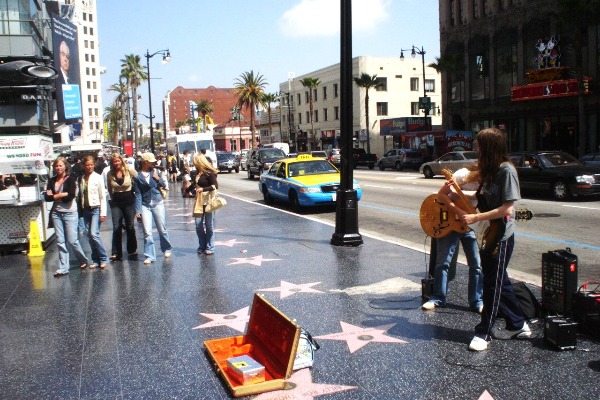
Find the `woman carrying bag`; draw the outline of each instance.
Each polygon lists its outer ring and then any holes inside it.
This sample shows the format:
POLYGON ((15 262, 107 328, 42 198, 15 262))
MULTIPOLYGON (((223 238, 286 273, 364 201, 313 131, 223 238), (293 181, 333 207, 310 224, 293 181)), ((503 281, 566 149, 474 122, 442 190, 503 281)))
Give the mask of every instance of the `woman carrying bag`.
POLYGON ((137 255, 137 241, 135 229, 135 193, 133 187, 133 179, 137 176, 137 172, 132 168, 128 167, 122 156, 118 153, 113 153, 110 158, 110 170, 107 176, 107 187, 111 201, 111 213, 113 226, 112 247, 112 254, 110 258, 113 261, 121 261, 123 257, 122 234, 122 223, 124 222, 126 232, 127 240, 126 244, 127 252, 130 257, 137 255))
POLYGON ((198 172, 192 183, 185 191, 189 193, 196 189, 196 203, 201 202, 198 207, 195 206, 194 214, 197 234, 199 242, 197 253, 199 254, 214 255, 214 239, 215 211, 206 211, 206 205, 209 200, 209 194, 218 188, 217 177, 218 172, 206 158, 203 154, 199 153, 193 157, 193 162, 198 172))

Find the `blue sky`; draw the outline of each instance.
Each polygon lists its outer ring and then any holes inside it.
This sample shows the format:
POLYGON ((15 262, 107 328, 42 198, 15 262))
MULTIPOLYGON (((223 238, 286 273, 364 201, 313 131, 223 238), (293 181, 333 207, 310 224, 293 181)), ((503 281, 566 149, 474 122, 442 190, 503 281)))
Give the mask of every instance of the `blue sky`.
MULTIPOLYGON (((244 72, 252 70, 263 75, 267 82, 266 92, 276 92, 281 82, 287 81, 290 72, 298 76, 338 63, 340 59, 340 0, 254 0, 250 1, 222 0, 199 1, 183 0, 148 0, 142 1, 105 0, 97 2, 100 65, 107 68, 106 74, 102 75, 103 107, 108 106, 114 98, 114 93, 105 91, 110 85, 118 82, 121 61, 127 53, 140 55, 142 64, 146 66, 146 49, 151 53, 169 48, 172 58, 170 63, 162 65, 160 54, 150 59, 153 112, 157 122, 162 122, 160 104, 167 91, 180 85, 186 88, 233 87, 236 79, 244 72)), ((426 63, 439 56, 439 16, 437 0, 353 0, 353 56, 398 57, 401 49, 409 48, 413 45, 424 48, 426 63)), ((138 89, 142 96, 139 106, 139 113, 148 114, 147 83, 138 89)), ((147 123, 142 116, 140 123, 147 123)))

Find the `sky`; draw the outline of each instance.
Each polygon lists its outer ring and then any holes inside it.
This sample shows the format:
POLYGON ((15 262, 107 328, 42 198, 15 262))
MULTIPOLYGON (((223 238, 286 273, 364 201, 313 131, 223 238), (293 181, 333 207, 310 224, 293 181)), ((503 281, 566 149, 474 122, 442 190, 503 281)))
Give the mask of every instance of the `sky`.
MULTIPOLYGON (((232 88, 242 73, 252 71, 263 76, 267 83, 266 92, 273 93, 279 90, 279 84, 288 80, 288 75, 300 76, 340 62, 340 0, 146 0, 142 1, 104 0, 97 2, 97 18, 101 67, 107 68, 102 77, 103 109, 111 104, 116 94, 105 89, 118 82, 122 59, 128 54, 140 55, 142 65, 146 66, 146 50, 149 54, 169 48, 172 61, 163 65, 160 53, 150 59, 150 68, 154 122, 162 122, 161 103, 167 92, 178 86, 186 88, 205 88, 211 85, 220 88, 232 88)), ((352 56, 399 57, 401 49, 410 49, 413 45, 425 49, 425 63, 433 62, 439 55, 439 23, 438 0, 352 0, 352 56)), ((148 85, 144 82, 137 91, 142 97, 138 112, 148 115, 148 85)), ((140 123, 147 123, 144 118, 140 116, 140 123)))

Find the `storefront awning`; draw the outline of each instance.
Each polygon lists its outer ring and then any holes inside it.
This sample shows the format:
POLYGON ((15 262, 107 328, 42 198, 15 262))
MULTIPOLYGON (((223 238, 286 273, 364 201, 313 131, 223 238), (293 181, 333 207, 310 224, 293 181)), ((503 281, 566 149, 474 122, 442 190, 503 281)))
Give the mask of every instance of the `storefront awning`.
POLYGON ((23 173, 43 175, 49 173, 45 163, 47 161, 52 161, 53 157, 53 148, 52 139, 46 136, 38 135, 18 136, 20 135, 8 135, 4 136, 0 136, 0 174, 12 174, 23 173))

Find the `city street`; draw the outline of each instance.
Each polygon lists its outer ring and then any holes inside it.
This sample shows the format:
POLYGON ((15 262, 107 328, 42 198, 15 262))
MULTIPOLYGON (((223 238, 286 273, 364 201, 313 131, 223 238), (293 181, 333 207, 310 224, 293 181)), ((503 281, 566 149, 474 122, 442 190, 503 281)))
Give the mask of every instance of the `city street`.
MULTIPOLYGON (((511 263, 511 275, 541 286, 541 257, 544 252, 570 247, 573 253, 578 256, 579 266, 579 283, 598 278, 600 274, 600 245, 596 239, 597 227, 600 223, 600 198, 578 198, 562 202, 553 201, 550 197, 536 196, 529 193, 522 193, 523 198, 518 204, 518 208, 526 208, 534 214, 532 221, 519 221, 517 229, 516 246, 511 263)), ((429 240, 423 232, 419 222, 419 209, 424 198, 437 191, 444 182, 443 178, 426 179, 416 171, 384 171, 361 169, 356 169, 353 174, 363 189, 363 197, 359 204, 359 232, 364 235, 373 235, 420 251, 429 250, 429 240)), ((219 175, 220 188, 225 193, 252 201, 262 202, 262 195, 258 189, 258 179, 248 180, 245 172, 234 174, 223 173, 219 175)), ((318 208, 306 210, 304 214, 335 225, 335 208, 318 208)), ((277 208, 290 209, 286 204, 275 204, 277 208)))

